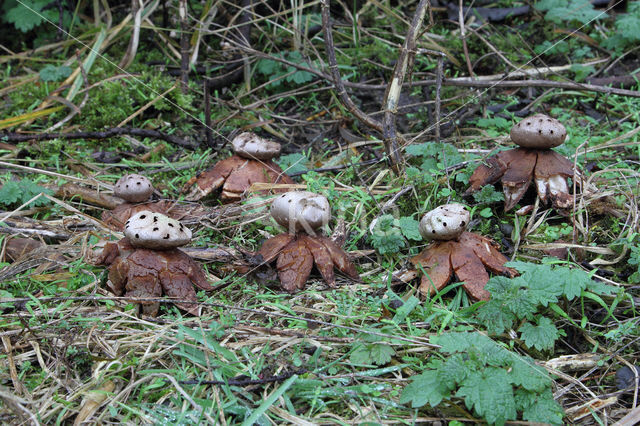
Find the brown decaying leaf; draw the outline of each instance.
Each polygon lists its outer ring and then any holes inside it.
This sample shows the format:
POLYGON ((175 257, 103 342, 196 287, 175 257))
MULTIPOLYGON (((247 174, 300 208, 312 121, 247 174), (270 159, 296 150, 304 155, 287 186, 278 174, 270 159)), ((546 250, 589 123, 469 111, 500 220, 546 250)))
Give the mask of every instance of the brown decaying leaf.
POLYGON ((268 239, 263 244, 258 252, 262 257, 264 262, 268 263, 274 260, 278 255, 282 249, 286 246, 294 239, 294 235, 286 233, 283 233, 268 239))
POLYGON ((410 260, 416 267, 422 267, 425 273, 422 277, 419 289, 420 293, 424 295, 429 294, 434 294, 448 283, 452 275, 452 270, 450 254, 454 247, 455 242, 451 241, 442 241, 434 243, 410 260))
MULTIPOLYGON (((43 242, 29 238, 15 238, 8 238, 6 242, 5 249, 5 254, 8 261, 13 262, 15 261, 24 255, 33 251, 46 245, 43 242)), ((0 259, 0 261, 5 261, 5 259, 0 259)))
POLYGON ((327 284, 331 287, 336 287, 334 271, 333 272, 334 265, 329 251, 322 243, 311 237, 304 235, 299 235, 298 238, 304 242, 313 256, 315 264, 321 275, 327 284))
POLYGON ((315 239, 323 244, 327 249, 335 266, 344 274, 355 280, 360 280, 360 277, 354 265, 349 258, 346 252, 329 238, 322 236, 315 237, 315 239))
POLYGON ((277 268, 282 287, 289 292, 293 292, 303 289, 313 267, 313 257, 303 240, 295 239, 288 244, 280 253, 277 260, 277 268))

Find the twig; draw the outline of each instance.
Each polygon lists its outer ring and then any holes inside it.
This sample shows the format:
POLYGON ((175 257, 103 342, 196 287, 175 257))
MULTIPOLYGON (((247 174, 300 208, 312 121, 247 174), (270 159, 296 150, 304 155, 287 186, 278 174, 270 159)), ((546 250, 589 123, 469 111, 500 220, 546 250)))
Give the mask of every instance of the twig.
MULTIPOLYGON (((383 124, 377 120, 374 119, 362 111, 356 106, 347 93, 339 71, 337 62, 332 34, 332 26, 330 22, 330 11, 329 0, 322 0, 322 22, 325 41, 325 48, 329 64, 329 69, 332 77, 327 79, 332 80, 339 98, 345 107, 357 118, 369 127, 383 133, 383 124)), ((320 73, 323 77, 328 78, 324 73, 320 73)))
MULTIPOLYGON (((509 77, 562 71, 570 68, 566 66, 560 67, 544 67, 540 69, 531 70, 527 69, 508 73, 503 76, 497 75, 477 76, 473 79, 466 77, 443 79, 442 86, 473 87, 490 88, 497 87, 540 87, 566 89, 634 97, 640 98, 640 91, 621 89, 598 85, 565 81, 564 82, 540 79, 528 80, 503 80, 509 77)), ((333 77, 315 69, 274 56, 251 49, 249 52, 261 58, 269 59, 303 71, 311 73, 336 84, 333 77)), ((387 84, 379 84, 359 83, 339 80, 347 98, 345 87, 369 91, 374 90, 383 90, 387 89, 387 84)), ((425 79, 402 84, 416 86, 432 86, 438 83, 436 79, 425 79)), ((380 131, 377 127, 371 126, 373 128, 380 131)))
POLYGON ((412 21, 405 37, 405 41, 402 47, 391 77, 391 81, 388 85, 384 98, 383 139, 386 151, 391 163, 392 168, 399 173, 402 163, 402 158, 400 153, 397 133, 395 123, 402 85, 410 63, 414 63, 412 59, 416 53, 416 42, 429 4, 429 0, 421 0, 417 7, 412 21))
POLYGON ((180 31, 181 30, 180 40, 181 66, 181 85, 183 93, 187 93, 188 89, 189 56, 189 40, 187 32, 187 4, 186 0, 180 0, 179 3, 180 31))
POLYGON ((164 140, 169 143, 193 150, 197 148, 198 144, 156 130, 135 128, 124 128, 116 127, 102 131, 66 133, 41 133, 32 135, 10 132, 0 132, 0 141, 15 143, 29 141, 37 141, 57 139, 64 139, 68 140, 79 139, 104 139, 116 136, 127 135, 141 137, 146 137, 164 140))
POLYGON ((435 91, 436 89, 435 100, 435 132, 436 142, 440 142, 441 135, 440 130, 441 101, 441 91, 443 80, 443 64, 444 60, 442 56, 440 56, 437 61, 436 78, 435 91))
MULTIPOLYGON (((240 7, 242 9, 236 26, 237 36, 230 36, 225 41, 245 51, 251 50, 251 32, 253 27, 251 17, 251 0, 242 0, 240 7)), ((232 59, 228 61, 221 74, 210 79, 208 85, 209 90, 217 90, 240 81, 244 74, 244 70, 246 63, 239 55, 235 55, 232 59)))
POLYGON ((460 29, 464 55, 470 77, 474 77, 475 75, 472 65, 470 60, 466 38, 465 26, 463 14, 463 0, 459 0, 458 13, 458 21, 460 29))
POLYGON ((266 377, 262 379, 245 379, 213 380, 187 380, 179 381, 180 384, 193 385, 220 385, 241 386, 258 385, 279 382, 283 381, 295 375, 307 373, 309 370, 303 368, 279 375, 266 377))
POLYGON ((205 128, 206 142, 208 147, 213 148, 214 144, 213 140, 211 114, 211 98, 209 90, 209 79, 205 78, 203 83, 204 87, 204 97, 203 104, 204 102, 205 128))

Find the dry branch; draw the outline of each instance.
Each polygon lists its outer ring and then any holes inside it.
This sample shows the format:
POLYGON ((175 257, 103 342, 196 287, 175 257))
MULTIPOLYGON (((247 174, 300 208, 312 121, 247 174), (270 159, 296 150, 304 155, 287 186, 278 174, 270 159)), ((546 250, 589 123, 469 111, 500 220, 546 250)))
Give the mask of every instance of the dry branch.
POLYGON ((385 92, 384 103, 383 137, 385 148, 390 159, 392 166, 396 172, 400 169, 402 162, 395 123, 402 85, 407 71, 411 69, 413 65, 413 59, 416 53, 416 42, 429 4, 429 0, 421 0, 417 7, 411 24, 405 38, 405 42, 402 47, 390 81, 385 92))
MULTIPOLYGON (((339 97, 344 106, 357 118, 369 127, 383 133, 383 124, 377 120, 371 117, 359 109, 351 99, 347 93, 339 71, 336 57, 332 32, 332 26, 330 20, 330 13, 329 0, 322 0, 322 21, 325 40, 325 47, 327 56, 329 63, 329 69, 332 77, 328 80, 332 80, 339 97)), ((321 75, 326 78, 327 76, 323 74, 321 75)))
POLYGON ((197 148, 198 144, 156 130, 135 128, 129 128, 116 127, 102 131, 79 132, 71 133, 49 133, 31 134, 33 135, 11 132, 0 132, 0 141, 14 143, 29 141, 39 141, 57 139, 64 139, 68 140, 79 139, 105 139, 117 136, 127 135, 141 137, 146 137, 163 140, 172 144, 193 150, 197 148))

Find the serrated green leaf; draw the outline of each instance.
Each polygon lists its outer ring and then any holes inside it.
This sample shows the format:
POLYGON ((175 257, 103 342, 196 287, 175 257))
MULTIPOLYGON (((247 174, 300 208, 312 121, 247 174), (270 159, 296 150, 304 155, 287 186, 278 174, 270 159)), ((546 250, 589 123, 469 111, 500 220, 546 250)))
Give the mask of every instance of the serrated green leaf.
POLYGON ((522 418, 527 421, 557 425, 563 425, 564 412, 561 406, 554 400, 550 388, 541 393, 530 392, 525 390, 519 389, 516 393, 516 401, 519 410, 523 410, 522 418))
POLYGON ((390 215, 382 215, 377 221, 369 238, 373 246, 380 254, 395 253, 406 245, 406 241, 398 227, 394 226, 395 219, 390 215))
POLYGON ((401 217, 398 221, 399 226, 402 233, 407 239, 417 241, 421 241, 422 237, 419 231, 419 222, 414 219, 410 217, 401 217))
POLYGON ((405 387, 400 397, 400 403, 410 403, 413 408, 421 407, 428 403, 430 406, 435 407, 445 398, 450 397, 450 391, 439 378, 437 372, 433 370, 426 370, 422 374, 411 377, 412 382, 405 387))
POLYGON ((473 194, 473 196, 476 202, 481 203, 488 204, 493 203, 500 202, 504 201, 504 196, 503 192, 496 191, 495 187, 492 185, 485 185, 481 190, 473 194))
POLYGON ((441 345, 440 351, 448 353, 453 353, 460 352, 476 358, 485 364, 497 366, 507 363, 511 355, 507 350, 500 346, 488 337, 477 332, 450 332, 431 338, 432 343, 441 345))
POLYGON ((18 29, 23 32, 29 31, 43 22, 42 13, 42 8, 48 3, 45 1, 22 0, 22 3, 8 10, 4 17, 5 21, 13 24, 18 29))
POLYGON ((305 154, 299 153, 293 153, 291 154, 283 155, 277 160, 277 164, 288 174, 301 173, 308 171, 307 165, 309 161, 305 154))
POLYGON ((503 425, 507 420, 517 419, 513 390, 506 371, 501 368, 495 368, 489 367, 484 370, 472 372, 456 393, 456 396, 464 398, 465 404, 468 408, 473 408, 477 414, 483 417, 491 424, 503 425))
POLYGON ((389 363, 396 351, 389 345, 384 343, 370 343, 366 344, 360 343, 350 355, 350 361, 354 364, 365 365, 369 365, 373 364, 378 365, 383 365, 389 363))
POLYGON ((576 21, 582 24, 586 24, 594 20, 607 18, 606 13, 595 10, 589 0, 542 0, 536 3, 535 8, 542 11, 546 11, 545 19, 555 23, 568 22, 576 21))
POLYGON ((442 383, 451 385, 455 384, 459 384, 463 382, 467 376, 472 370, 468 362, 465 362, 465 358, 463 354, 454 354, 446 359, 438 369, 438 376, 442 383))
POLYGON ((559 333, 556 327, 548 317, 541 317, 538 322, 537 326, 527 322, 520 327, 521 337, 524 341, 526 346, 530 348, 534 347, 538 350, 544 350, 553 348, 555 341, 559 338, 559 333))
POLYGON ((551 384, 552 380, 547 372, 544 368, 537 365, 530 359, 520 356, 514 354, 509 372, 509 376, 512 383, 529 391, 535 391, 540 392, 548 388, 551 384))
POLYGON ((21 198, 21 190, 18 182, 9 180, 3 184, 3 185, 0 189, 0 204, 8 207, 18 202, 21 198))
POLYGON ((515 321, 516 317, 510 310, 501 300, 491 299, 478 309, 477 314, 478 319, 487 327, 487 331, 492 334, 499 334, 512 327, 515 321))
POLYGON ((72 72, 71 68, 66 66, 56 66, 49 64, 42 69, 39 73, 40 80, 45 81, 60 81, 64 79, 69 76, 72 72))

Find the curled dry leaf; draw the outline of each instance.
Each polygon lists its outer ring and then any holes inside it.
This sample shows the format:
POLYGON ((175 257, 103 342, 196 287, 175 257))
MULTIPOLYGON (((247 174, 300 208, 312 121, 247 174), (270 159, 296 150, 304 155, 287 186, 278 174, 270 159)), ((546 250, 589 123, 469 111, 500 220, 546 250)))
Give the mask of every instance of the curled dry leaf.
MULTIPOLYGON (((201 199, 221 188, 220 199, 226 202, 239 201, 253 183, 294 184, 291 178, 284 173, 280 167, 271 160, 254 160, 241 157, 236 154, 226 159, 220 161, 213 167, 201 173, 187 182, 182 192, 188 192, 186 200, 196 201, 201 199)), ((275 189, 270 192, 277 193, 286 192, 286 189, 275 189)))
POLYGON ((488 238, 469 232, 463 232, 458 240, 436 241, 411 260, 415 267, 424 270, 419 290, 423 294, 433 294, 446 286, 454 273, 458 279, 463 282, 463 288, 474 300, 489 300, 490 294, 484 288, 489 279, 487 270, 511 277, 518 275, 514 269, 503 266, 509 260, 498 251, 496 244, 488 238))
MULTIPOLYGON (((199 264, 179 249, 159 250, 153 250, 133 247, 126 238, 116 243, 107 243, 96 263, 109 266, 108 280, 107 284, 110 290, 116 295, 134 298, 158 298, 165 294, 171 298, 187 302, 174 302, 179 308, 194 315, 200 315, 200 310, 198 306, 189 302, 198 302, 193 285, 208 291, 213 289, 207 280, 203 270, 199 264)), ((142 312, 147 315, 156 316, 159 309, 159 302, 131 300, 142 305, 142 312)))
POLYGON ((341 248, 328 238, 317 235, 312 236, 301 233, 295 235, 286 233, 272 237, 265 241, 258 252, 262 257, 265 264, 277 259, 276 265, 282 288, 289 292, 293 292, 303 289, 312 269, 314 264, 327 284, 331 287, 335 287, 334 267, 354 280, 359 280, 359 275, 354 265, 350 260, 347 254, 341 248))

